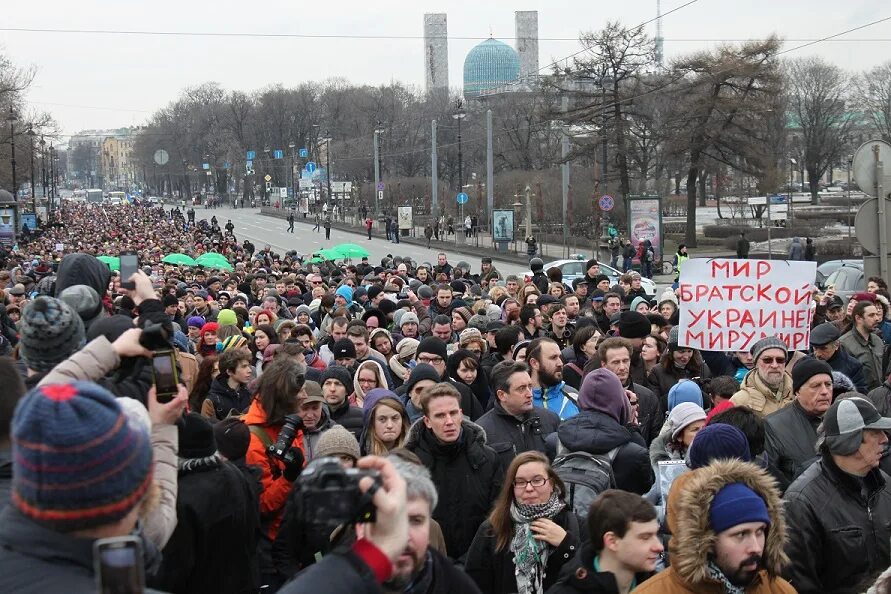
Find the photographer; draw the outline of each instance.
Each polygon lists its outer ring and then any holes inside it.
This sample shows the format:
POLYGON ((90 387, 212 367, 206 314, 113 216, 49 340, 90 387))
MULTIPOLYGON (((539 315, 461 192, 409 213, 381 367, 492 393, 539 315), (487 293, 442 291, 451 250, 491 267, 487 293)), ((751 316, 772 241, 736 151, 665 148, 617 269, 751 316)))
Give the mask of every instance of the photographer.
POLYGON ((251 439, 246 458, 247 463, 261 468, 261 482, 263 490, 260 496, 260 509, 263 525, 263 538, 260 545, 260 565, 264 584, 275 590, 287 576, 280 576, 273 566, 271 556, 271 543, 275 540, 293 481, 299 476, 304 463, 302 422, 297 414, 299 409, 299 393, 303 387, 305 367, 292 359, 280 358, 269 363, 258 381, 257 394, 243 419, 250 429, 251 439), (293 436, 289 443, 281 443, 286 461, 269 453, 269 446, 277 444, 281 434, 286 428, 293 436))

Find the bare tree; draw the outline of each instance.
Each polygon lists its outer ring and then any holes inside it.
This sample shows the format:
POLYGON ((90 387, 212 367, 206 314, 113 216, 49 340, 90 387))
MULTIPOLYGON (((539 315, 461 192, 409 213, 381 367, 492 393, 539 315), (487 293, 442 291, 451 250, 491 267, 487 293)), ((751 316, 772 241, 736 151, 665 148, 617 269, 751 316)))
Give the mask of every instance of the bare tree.
POLYGON ((854 95, 856 104, 876 132, 886 141, 891 142, 891 61, 888 61, 856 77, 855 82, 856 93, 854 95))
POLYGON ((828 167, 838 162, 847 145, 847 135, 853 120, 848 116, 846 102, 849 76, 839 68, 818 57, 789 59, 784 65, 784 70, 789 109, 796 122, 799 135, 798 143, 801 148, 804 165, 807 171, 812 203, 816 205, 819 201, 819 182, 828 167))

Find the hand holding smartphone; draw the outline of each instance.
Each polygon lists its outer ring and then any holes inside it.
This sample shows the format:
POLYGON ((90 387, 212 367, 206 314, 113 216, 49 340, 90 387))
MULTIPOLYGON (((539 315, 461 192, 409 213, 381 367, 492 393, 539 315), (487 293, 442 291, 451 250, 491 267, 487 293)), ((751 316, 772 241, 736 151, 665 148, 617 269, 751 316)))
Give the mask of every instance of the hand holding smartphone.
POLYGON ((179 386, 175 352, 171 350, 154 351, 152 362, 153 379, 156 390, 156 394, 158 402, 163 404, 171 402, 178 392, 179 386))
POLYGON ((141 540, 137 537, 131 536, 122 536, 95 540, 93 547, 93 553, 95 576, 99 594, 142 594, 145 590, 144 565, 141 540))
POLYGON ((119 254, 121 281, 121 287, 125 289, 131 290, 135 289, 135 283, 129 280, 139 269, 139 264, 138 257, 135 253, 129 252, 123 252, 119 254))

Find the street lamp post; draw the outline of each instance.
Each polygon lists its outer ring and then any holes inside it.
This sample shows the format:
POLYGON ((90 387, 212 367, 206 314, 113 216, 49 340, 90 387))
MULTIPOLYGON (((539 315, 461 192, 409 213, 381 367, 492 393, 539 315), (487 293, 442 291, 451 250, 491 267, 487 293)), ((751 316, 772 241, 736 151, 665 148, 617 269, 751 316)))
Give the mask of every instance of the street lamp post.
POLYGON ((453 115, 453 118, 457 120, 458 159, 459 179, 459 192, 463 191, 463 166, 462 143, 461 123, 465 116, 466 118, 466 113, 463 108, 463 102, 459 99, 455 102, 456 111, 453 115))
MULTIPOLYGON (((326 171, 327 193, 326 202, 331 201, 331 173, 330 150, 330 143, 331 139, 329 131, 326 129, 324 139, 326 146, 326 171)), ((343 215, 342 208, 341 210, 341 215, 343 215)))
POLYGON ((373 137, 374 159, 374 173, 375 185, 374 192, 376 208, 376 214, 381 215, 382 201, 381 199, 383 191, 379 189, 381 181, 381 165, 379 143, 379 136, 384 130, 382 122, 378 120, 375 128, 373 137))
POLYGON ((532 236, 532 232, 531 211, 532 211, 531 202, 532 191, 531 187, 528 183, 525 188, 526 207, 525 226, 526 237, 527 241, 532 236))
POLYGON ((290 170, 286 176, 286 180, 289 179, 290 183, 289 187, 291 187, 294 194, 295 204, 297 204, 298 193, 296 178, 294 174, 294 168, 296 148, 296 144, 293 140, 289 142, 288 147, 291 153, 291 158, 289 168, 290 170))
POLYGON ((853 208, 851 192, 851 175, 853 159, 853 154, 849 154, 847 158, 847 184, 846 189, 848 205, 848 250, 852 250, 852 225, 851 216, 853 208))
POLYGON ((15 138, 14 123, 18 118, 14 111, 11 107, 7 119, 9 121, 10 129, 11 161, 10 160, 11 165, 13 196, 17 202, 18 198, 16 171, 15 146, 15 138))
POLYGON ((49 206, 51 207, 47 210, 53 211, 53 204, 56 199, 56 178, 55 167, 56 153, 53 145, 51 142, 50 147, 50 153, 51 161, 50 165, 51 173, 51 192, 49 206))
MULTIPOLYGON (((270 156, 271 150, 268 145, 264 147, 265 159, 264 169, 269 175, 269 172, 274 172, 274 168, 272 166, 270 162, 270 156)), ((264 176, 264 205, 268 200, 269 206, 272 206, 271 199, 269 192, 269 183, 271 182, 266 182, 264 176)), ((274 173, 271 177, 275 178, 274 173)))
MULTIPOLYGON (((788 213, 788 217, 787 226, 791 228, 793 221, 794 214, 793 213, 793 195, 792 197, 793 187, 794 169, 797 162, 795 158, 790 158, 790 176, 788 213)), ((768 210, 770 206, 768 203, 768 210)))
POLYGON ((35 179, 34 156, 34 141, 35 133, 32 126, 29 125, 28 132, 30 143, 30 180, 32 203, 32 208, 36 218, 37 212, 36 190, 35 179))
POLYGON ((47 186, 46 179, 46 154, 45 145, 46 147, 45 139, 41 136, 39 143, 40 148, 41 164, 41 178, 42 194, 42 198, 46 199, 47 194, 46 187, 47 186))

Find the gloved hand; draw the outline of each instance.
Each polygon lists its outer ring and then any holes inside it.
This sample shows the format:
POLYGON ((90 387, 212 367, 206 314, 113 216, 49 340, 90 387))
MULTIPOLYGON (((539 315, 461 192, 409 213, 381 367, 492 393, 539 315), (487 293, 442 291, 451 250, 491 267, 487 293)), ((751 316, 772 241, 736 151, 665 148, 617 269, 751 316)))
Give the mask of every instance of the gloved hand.
POLYGON ((304 456, 301 450, 296 447, 292 447, 288 452, 286 457, 283 461, 285 467, 282 475, 289 481, 292 482, 297 479, 302 471, 305 460, 304 456))

